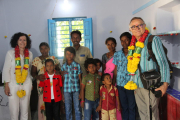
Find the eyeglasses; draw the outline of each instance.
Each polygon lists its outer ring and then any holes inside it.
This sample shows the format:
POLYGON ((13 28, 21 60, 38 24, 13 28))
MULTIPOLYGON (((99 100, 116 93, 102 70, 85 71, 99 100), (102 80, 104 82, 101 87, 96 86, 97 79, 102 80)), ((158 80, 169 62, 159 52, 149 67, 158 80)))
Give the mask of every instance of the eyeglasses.
POLYGON ((135 30, 137 28, 142 28, 144 24, 145 23, 141 24, 140 24, 136 26, 135 25, 131 27, 129 27, 133 30, 135 30))

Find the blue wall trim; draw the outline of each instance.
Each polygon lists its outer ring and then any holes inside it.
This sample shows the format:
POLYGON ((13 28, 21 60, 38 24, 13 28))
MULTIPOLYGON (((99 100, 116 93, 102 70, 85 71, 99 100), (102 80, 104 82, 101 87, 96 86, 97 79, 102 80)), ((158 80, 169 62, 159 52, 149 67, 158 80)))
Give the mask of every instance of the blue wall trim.
POLYGON ((150 1, 144 5, 140 7, 131 13, 133 14, 133 15, 144 9, 149 6, 158 1, 159 0, 152 0, 150 1))

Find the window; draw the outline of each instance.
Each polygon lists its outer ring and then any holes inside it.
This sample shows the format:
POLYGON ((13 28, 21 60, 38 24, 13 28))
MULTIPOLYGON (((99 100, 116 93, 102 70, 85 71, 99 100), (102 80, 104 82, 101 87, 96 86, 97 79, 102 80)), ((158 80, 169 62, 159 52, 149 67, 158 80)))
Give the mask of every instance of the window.
POLYGON ((70 33, 75 30, 77 30, 81 31, 82 37, 81 35, 82 39, 80 43, 82 45, 80 46, 85 46, 89 48, 92 54, 93 54, 92 46, 93 42, 92 37, 92 20, 91 18, 85 19, 87 18, 56 18, 52 20, 48 20, 49 43, 50 45, 50 55, 56 56, 57 58, 62 59, 64 56, 64 49, 69 46, 72 46, 71 38, 70 33))

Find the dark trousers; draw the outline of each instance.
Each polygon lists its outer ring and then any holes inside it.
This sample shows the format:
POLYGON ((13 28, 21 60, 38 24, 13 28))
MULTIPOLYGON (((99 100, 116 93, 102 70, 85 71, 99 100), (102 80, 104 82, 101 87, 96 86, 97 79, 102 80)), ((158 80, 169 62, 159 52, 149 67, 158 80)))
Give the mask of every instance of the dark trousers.
POLYGON ((56 102, 53 100, 55 99, 51 100, 51 104, 50 102, 45 102, 46 117, 47 120, 54 120, 52 119, 56 120, 60 120, 60 102, 56 102))
POLYGON ((134 93, 134 90, 128 90, 121 86, 117 86, 118 91, 119 95, 120 102, 122 109, 122 116, 123 120, 135 120, 136 118, 136 105, 134 93))

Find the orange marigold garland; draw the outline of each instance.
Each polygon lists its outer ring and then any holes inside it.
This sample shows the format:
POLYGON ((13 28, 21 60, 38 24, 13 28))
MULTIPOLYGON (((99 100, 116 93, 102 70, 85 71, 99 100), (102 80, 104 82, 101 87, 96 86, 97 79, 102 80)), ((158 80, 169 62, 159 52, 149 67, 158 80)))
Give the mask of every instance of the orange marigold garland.
MULTIPOLYGON (((141 52, 144 47, 144 42, 146 38, 148 35, 149 31, 147 30, 145 30, 145 31, 141 38, 136 42, 136 38, 135 37, 133 34, 130 45, 128 48, 128 55, 127 60, 128 58, 127 71, 130 73, 128 74, 134 76, 136 71, 137 71, 139 62, 140 62, 141 52), (136 47, 135 48, 135 43, 136 43, 136 47)), ((137 85, 132 81, 129 81, 124 87, 124 88, 129 90, 133 90, 137 89, 137 85)))
MULTIPOLYGON (((29 62, 29 52, 27 48, 25 48, 24 53, 24 64, 22 72, 21 71, 21 61, 19 48, 18 44, 15 48, 15 67, 16 81, 18 85, 23 85, 23 84, 25 81, 28 74, 29 62)), ((19 90, 18 92, 17 90, 17 95, 21 98, 26 95, 26 91, 24 90, 19 90)))

